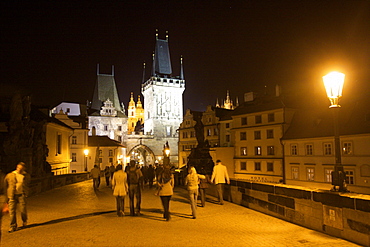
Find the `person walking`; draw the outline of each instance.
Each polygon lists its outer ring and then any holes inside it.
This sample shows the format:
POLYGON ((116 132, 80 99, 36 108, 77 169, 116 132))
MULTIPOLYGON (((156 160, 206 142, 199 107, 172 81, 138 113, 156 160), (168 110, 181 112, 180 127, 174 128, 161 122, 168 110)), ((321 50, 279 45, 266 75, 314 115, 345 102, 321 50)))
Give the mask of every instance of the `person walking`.
POLYGON ((120 217, 124 216, 124 201, 126 194, 127 196, 128 189, 127 178, 127 174, 122 169, 122 165, 117 165, 116 171, 113 176, 111 183, 113 191, 113 194, 116 198, 117 211, 117 215, 120 217))
POLYGON ((100 183, 100 170, 97 165, 94 165, 94 168, 91 170, 90 175, 92 177, 93 181, 93 186, 94 190, 98 190, 100 183))
POLYGON ((189 196, 190 203, 192 212, 192 215, 193 219, 196 219, 197 214, 196 210, 197 208, 198 188, 199 181, 200 179, 204 179, 207 178, 203 175, 197 174, 195 167, 189 167, 189 173, 186 178, 185 180, 185 184, 187 188, 189 196))
POLYGON ((136 167, 136 162, 133 160, 130 161, 130 166, 128 169, 128 186, 129 190, 130 210, 130 215, 133 216, 137 216, 142 214, 140 212, 141 208, 141 191, 143 187, 143 175, 140 169, 136 167), (136 208, 135 205, 135 197, 136 199, 136 208))
POLYGON ((155 171, 154 170, 153 165, 150 164, 147 170, 147 174, 148 178, 149 188, 152 188, 153 187, 153 183, 155 175, 155 171))
POLYGON ((5 173, 2 172, 2 170, 0 170, 0 246, 1 244, 1 235, 2 219, 3 215, 5 212, 3 211, 5 207, 7 207, 6 189, 5 180, 5 173))
POLYGON ((224 166, 221 162, 221 160, 217 160, 212 173, 211 182, 215 183, 216 184, 219 202, 220 205, 223 205, 223 192, 225 181, 226 179, 227 184, 230 184, 229 176, 227 170, 226 166, 224 166))
POLYGON ((17 223, 16 214, 17 206, 19 206, 23 223, 23 227, 26 227, 28 218, 26 206, 26 199, 28 195, 30 176, 26 173, 25 168, 25 162, 19 162, 16 167, 16 170, 12 172, 7 174, 5 178, 5 184, 8 201, 9 205, 10 223, 9 233, 13 232, 17 230, 17 223))
POLYGON ((112 162, 110 168, 109 166, 111 178, 112 180, 114 173, 116 170, 116 168, 113 164, 112 162))
POLYGON ((110 183, 108 182, 110 182, 111 174, 109 166, 106 166, 104 172, 106 182, 106 186, 109 186, 110 183))
POLYGON ((205 167, 201 167, 201 169, 199 173, 200 174, 204 175, 205 176, 204 180, 203 178, 200 178, 199 188, 199 192, 201 201, 201 207, 205 207, 206 197, 206 191, 209 186, 209 184, 211 180, 209 174, 207 174, 204 168, 205 167))
POLYGON ((158 196, 159 195, 160 196, 162 204, 164 210, 163 217, 168 221, 171 219, 169 207, 170 207, 170 201, 173 194, 174 182, 174 178, 169 166, 165 166, 158 174, 157 179, 157 183, 159 190, 158 196))

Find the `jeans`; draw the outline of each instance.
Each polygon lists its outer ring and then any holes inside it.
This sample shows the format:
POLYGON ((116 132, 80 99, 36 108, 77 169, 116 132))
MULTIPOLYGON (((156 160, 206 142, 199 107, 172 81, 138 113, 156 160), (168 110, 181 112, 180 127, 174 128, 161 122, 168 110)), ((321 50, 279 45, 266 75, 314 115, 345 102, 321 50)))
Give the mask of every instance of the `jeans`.
POLYGON ((15 194, 13 198, 9 198, 9 207, 10 223, 10 227, 12 228, 16 228, 17 226, 17 222, 16 213, 17 205, 19 205, 20 213, 21 211, 21 216, 23 223, 26 223, 27 221, 26 199, 23 194, 15 194))
POLYGON ((206 197, 206 188, 200 188, 199 190, 201 202, 202 207, 206 206, 205 205, 206 197))
POLYGON ((94 189, 98 189, 100 185, 100 177, 96 178, 93 178, 93 187, 94 189))
POLYGON ((170 202, 171 196, 160 196, 162 203, 164 211, 164 214, 163 215, 165 219, 169 220, 170 218, 169 204, 170 202))
POLYGON ((124 201, 125 197, 123 196, 116 196, 117 213, 117 215, 121 216, 121 214, 124 214, 124 201))
POLYGON ((191 206, 192 214, 193 217, 196 217, 197 201, 198 193, 198 189, 193 189, 195 190, 189 190, 188 192, 191 206))
POLYGON ((129 186, 129 190, 130 208, 130 215, 135 215, 135 213, 140 213, 141 207, 141 189, 139 185, 137 184, 130 184, 129 186), (135 197, 136 199, 136 211, 135 208, 135 197))

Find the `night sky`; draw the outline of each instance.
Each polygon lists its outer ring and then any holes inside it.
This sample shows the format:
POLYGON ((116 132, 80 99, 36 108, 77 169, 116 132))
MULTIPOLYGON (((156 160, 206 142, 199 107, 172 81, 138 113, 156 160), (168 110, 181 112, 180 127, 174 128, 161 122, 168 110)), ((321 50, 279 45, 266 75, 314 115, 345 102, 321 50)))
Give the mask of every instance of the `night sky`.
POLYGON ((204 110, 207 105, 214 105, 217 98, 222 102, 228 89, 233 100, 237 95, 242 102, 244 92, 254 91, 261 94, 274 90, 276 84, 280 84, 285 92, 302 92, 312 94, 312 98, 325 96, 321 77, 332 70, 339 70, 346 74, 344 97, 358 93, 368 93, 370 77, 370 0, 306 0, 278 1, 251 0, 177 1, 30 1, 2 0, 1 5, 1 44, 0 48, 1 64, 0 94, 20 88, 32 93, 34 104, 53 106, 63 101, 84 103, 91 99, 96 78, 96 67, 99 62, 101 73, 111 73, 111 66, 115 65, 115 76, 120 98, 127 108, 131 90, 136 96, 140 93, 143 74, 143 62, 147 62, 146 79, 150 76, 156 29, 160 38, 165 40, 166 30, 169 35, 169 43, 174 76, 179 75, 180 56, 183 56, 186 89, 184 93, 184 109, 204 110))

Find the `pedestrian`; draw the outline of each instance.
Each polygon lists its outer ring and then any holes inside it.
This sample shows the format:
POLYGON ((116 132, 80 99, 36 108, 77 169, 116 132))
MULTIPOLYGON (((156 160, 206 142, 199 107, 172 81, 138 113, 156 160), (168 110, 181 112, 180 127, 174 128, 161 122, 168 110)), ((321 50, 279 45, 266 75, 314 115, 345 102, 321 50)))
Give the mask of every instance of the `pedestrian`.
POLYGON ((111 174, 109 166, 106 166, 104 171, 106 182, 106 186, 109 186, 109 182, 111 177, 111 174))
POLYGON ((111 178, 112 180, 113 176, 113 175, 116 170, 115 166, 114 166, 112 162, 110 168, 109 166, 111 178))
POLYGON ((226 179, 227 184, 230 184, 230 182, 226 166, 224 166, 221 162, 221 160, 217 160, 216 163, 215 167, 214 165, 211 181, 212 183, 213 181, 216 185, 218 196, 220 206, 221 205, 223 205, 223 192, 225 181, 226 179))
POLYGON ((147 170, 147 174, 148 178, 149 188, 152 188, 153 187, 153 183, 155 175, 155 171, 154 170, 153 165, 150 164, 147 170))
POLYGON ((94 165, 94 168, 91 170, 90 175, 92 177, 93 181, 93 186, 94 190, 98 190, 100 183, 100 170, 97 165, 94 165))
POLYGON ((205 176, 205 179, 201 178, 200 179, 199 187, 199 191, 201 202, 201 207, 205 207, 206 197, 206 191, 209 186, 208 186, 211 180, 209 174, 207 174, 204 168, 205 167, 201 167, 201 169, 199 173, 205 176))
POLYGON ((128 189, 127 178, 127 174, 122 169, 122 165, 117 165, 116 170, 116 171, 113 176, 113 178, 111 184, 112 184, 113 194, 116 198, 117 211, 117 215, 120 217, 124 216, 124 201, 126 194, 127 196, 128 189))
POLYGON ((202 178, 203 179, 207 178, 203 175, 197 174, 195 167, 190 166, 188 170, 189 174, 187 176, 185 180, 185 184, 187 188, 189 197, 190 205, 191 205, 192 215, 193 219, 196 219, 197 215, 196 211, 197 207, 198 189, 199 180, 202 178))
POLYGON ((133 160, 130 161, 130 166, 128 169, 128 184, 129 190, 130 210, 130 215, 132 216, 136 216, 141 215, 141 191, 143 187, 143 175, 140 169, 136 167, 136 162, 133 160), (135 205, 135 197, 136 199, 136 208, 135 205))
POLYGON ((0 170, 0 246, 1 244, 1 233, 2 221, 2 217, 5 212, 4 213, 5 208, 7 208, 6 188, 5 183, 5 173, 2 172, 2 170, 0 170))
POLYGON ((10 224, 9 233, 13 232, 17 230, 17 219, 16 214, 17 206, 19 206, 23 223, 23 228, 27 226, 27 221, 28 219, 26 205, 26 199, 28 195, 30 176, 26 173, 25 168, 25 162, 19 162, 16 167, 16 170, 12 172, 7 174, 5 178, 5 183, 6 191, 8 199, 10 219, 10 224))
POLYGON ((173 194, 174 182, 174 178, 169 166, 165 166, 158 174, 157 180, 157 184, 159 189, 158 195, 160 196, 162 204, 164 210, 163 217, 168 221, 171 219, 169 207, 171 198, 173 194))

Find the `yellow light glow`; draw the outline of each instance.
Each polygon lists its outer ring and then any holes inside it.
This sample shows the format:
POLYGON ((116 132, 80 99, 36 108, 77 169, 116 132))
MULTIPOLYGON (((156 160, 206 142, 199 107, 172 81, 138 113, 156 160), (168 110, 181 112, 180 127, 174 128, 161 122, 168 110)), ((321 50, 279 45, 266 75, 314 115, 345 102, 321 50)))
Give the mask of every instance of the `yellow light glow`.
POLYGON ((88 148, 87 150, 86 148, 84 151, 85 156, 88 156, 89 152, 88 148))
POLYGON ((168 149, 166 149, 165 152, 168 157, 170 153, 170 150, 168 149))
POLYGON ((327 95, 331 103, 331 107, 339 107, 338 102, 339 98, 343 97, 342 96, 343 85, 344 83, 345 74, 338 72, 330 72, 330 73, 324 76, 323 75, 323 80, 327 95))

